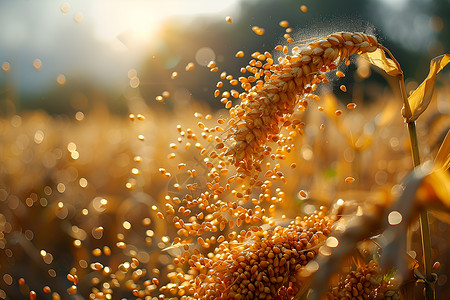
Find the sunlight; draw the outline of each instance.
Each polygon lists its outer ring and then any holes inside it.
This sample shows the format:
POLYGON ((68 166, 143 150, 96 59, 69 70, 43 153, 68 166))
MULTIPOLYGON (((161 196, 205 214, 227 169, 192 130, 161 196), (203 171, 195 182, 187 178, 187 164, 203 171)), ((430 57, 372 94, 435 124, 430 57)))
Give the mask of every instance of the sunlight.
POLYGON ((103 41, 110 41, 125 33, 131 34, 134 37, 143 40, 148 40, 152 37, 154 37, 162 22, 164 16, 155 13, 155 9, 151 7, 153 3, 141 3, 138 5, 129 6, 127 1, 118 1, 105 5, 104 1, 99 1, 94 3, 92 8, 93 14, 97 17, 93 20, 95 33, 98 38, 103 41))
POLYGON ((103 0, 92 3, 92 11, 96 18, 92 20, 94 23, 94 31, 97 38, 105 42, 111 42, 118 39, 128 48, 133 47, 152 46, 151 41, 156 38, 167 20, 171 17, 175 16, 179 16, 185 19, 194 18, 204 14, 211 18, 225 10, 229 13, 230 9, 241 0, 235 0, 224 2, 206 0, 194 1, 186 1, 172 0, 161 2, 135 0, 132 6, 129 1, 121 0, 113 2, 103 0))

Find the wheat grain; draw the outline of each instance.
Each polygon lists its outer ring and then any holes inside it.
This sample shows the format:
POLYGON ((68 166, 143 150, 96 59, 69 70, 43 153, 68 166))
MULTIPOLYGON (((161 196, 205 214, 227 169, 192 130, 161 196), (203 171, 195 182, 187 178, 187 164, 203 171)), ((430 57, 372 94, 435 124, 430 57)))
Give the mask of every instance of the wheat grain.
MULTIPOLYGON (((185 294, 191 294, 187 299, 270 299, 295 295, 301 286, 301 279, 297 275, 317 254, 319 247, 329 234, 333 221, 326 214, 326 209, 322 208, 312 215, 304 218, 297 217, 288 227, 278 227, 273 230, 265 231, 258 227, 252 226, 249 231, 231 232, 228 237, 231 241, 226 241, 222 235, 216 241, 221 243, 213 256, 205 256, 198 252, 190 256, 178 256, 175 262, 187 261, 190 267, 189 275, 181 272, 173 277, 171 286, 175 286, 185 294), (244 241, 249 238, 252 242, 244 241)), ((208 239, 198 238, 199 245, 207 246, 208 239)), ((164 292, 168 286, 161 288, 164 292)))

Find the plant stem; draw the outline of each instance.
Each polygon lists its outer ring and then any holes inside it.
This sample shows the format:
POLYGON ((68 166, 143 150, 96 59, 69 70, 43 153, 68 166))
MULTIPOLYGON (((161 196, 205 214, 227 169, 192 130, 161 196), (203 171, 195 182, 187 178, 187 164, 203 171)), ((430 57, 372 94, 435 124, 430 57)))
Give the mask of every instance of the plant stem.
MULTIPOLYGON (((428 213, 425 208, 420 214, 420 223, 422 240, 422 244, 424 264, 426 282, 425 283, 425 295, 427 300, 431 300, 435 299, 434 289, 431 283, 433 282, 432 269, 431 241, 430 231, 429 226, 428 213)), ((420 166, 420 159, 416 129, 415 122, 408 122, 407 124, 411 145, 414 167, 420 166)))
POLYGON ((418 145, 418 141, 417 137, 416 130, 415 122, 408 122, 407 125, 408 128, 411 145, 413 160, 414 167, 416 167, 420 165, 420 158, 418 145))
MULTIPOLYGON (((404 77, 402 73, 401 78, 399 78, 400 88, 402 95, 404 106, 404 115, 409 125, 410 123, 408 119, 412 117, 412 114, 408 99, 404 82, 404 77)), ((420 164, 420 160, 419 156, 418 147, 417 148, 417 158, 419 162, 416 166, 415 162, 414 160, 414 165, 415 167, 420 164)), ((417 146, 417 137, 415 134, 415 123, 414 126, 414 132, 416 144, 417 146)), ((412 142, 411 136, 411 132, 409 127, 408 125, 408 129, 410 132, 410 139, 412 142)))
MULTIPOLYGON (((425 283, 425 296, 427 300, 435 300, 435 295, 434 288, 432 284, 433 280, 432 271, 431 239, 429 226, 428 213, 425 207, 420 214, 420 220, 422 243, 423 256, 426 282, 425 283)), ((382 48, 393 60, 397 67, 401 72, 400 76, 398 77, 400 86, 400 90, 405 110, 403 114, 407 123, 407 124, 411 145, 414 167, 420 166, 420 157, 415 122, 410 120, 412 113, 409 103, 404 82, 404 76, 399 63, 388 49, 382 46, 382 48)), ((409 240, 408 244, 410 244, 409 240)))

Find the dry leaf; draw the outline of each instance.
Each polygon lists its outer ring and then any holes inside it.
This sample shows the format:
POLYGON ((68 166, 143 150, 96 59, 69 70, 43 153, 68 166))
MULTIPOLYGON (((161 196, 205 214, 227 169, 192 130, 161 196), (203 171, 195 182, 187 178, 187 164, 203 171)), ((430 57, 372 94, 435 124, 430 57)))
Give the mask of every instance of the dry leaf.
POLYGON ((439 150, 435 159, 434 169, 438 169, 442 168, 445 171, 449 169, 450 165, 450 130, 449 130, 442 144, 439 150))
POLYGON ((384 51, 379 48, 375 51, 370 53, 365 53, 361 55, 361 56, 367 60, 372 64, 384 70, 388 75, 393 76, 398 76, 402 74, 402 72, 392 59, 387 58, 384 51))
POLYGON ((450 54, 446 54, 437 57, 431 60, 430 67, 430 71, 427 77, 413 93, 408 97, 408 101, 410 106, 412 115, 407 121, 412 122, 416 120, 427 108, 431 100, 433 93, 435 85, 435 78, 438 73, 450 62, 450 54))
POLYGON ((426 176, 420 188, 417 193, 417 197, 420 203, 427 207, 431 207, 438 210, 448 211, 450 207, 450 174, 442 169, 439 169, 432 172, 426 176))

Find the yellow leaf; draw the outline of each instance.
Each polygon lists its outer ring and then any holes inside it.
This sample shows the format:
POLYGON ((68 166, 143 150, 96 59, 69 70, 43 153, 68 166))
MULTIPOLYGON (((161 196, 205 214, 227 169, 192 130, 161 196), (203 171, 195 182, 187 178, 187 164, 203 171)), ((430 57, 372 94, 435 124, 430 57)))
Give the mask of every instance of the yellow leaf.
POLYGON ((432 207, 438 210, 448 210, 450 207, 450 174, 442 169, 434 171, 427 175, 421 185, 421 186, 417 192, 417 197, 419 201, 427 207, 432 207))
POLYGON ((434 165, 435 169, 437 169, 441 168, 445 171, 449 169, 450 165, 450 130, 449 130, 442 144, 435 159, 435 163, 434 165))
POLYGON ((402 71, 398 67, 393 60, 386 57, 385 53, 382 49, 378 48, 376 51, 362 54, 361 56, 366 59, 372 64, 384 70, 388 75, 393 76, 398 76, 402 74, 402 71))
POLYGON ((450 62, 450 54, 446 54, 437 57, 431 60, 430 67, 430 71, 427 77, 420 85, 408 98, 409 103, 412 115, 407 121, 412 122, 416 120, 427 108, 431 100, 433 93, 435 85, 435 78, 438 73, 450 62))

